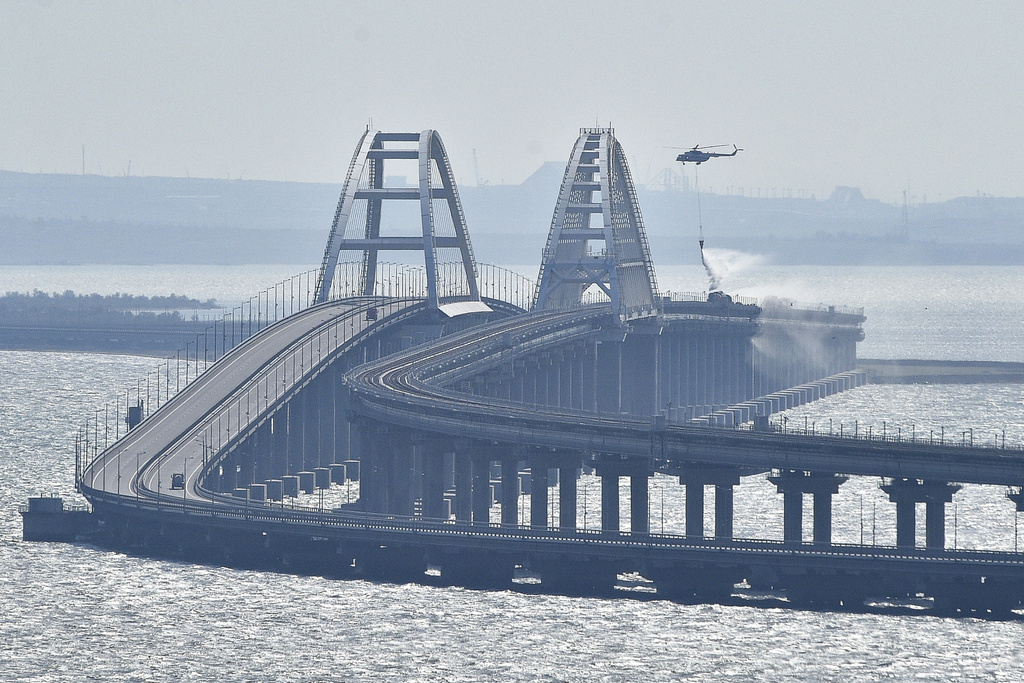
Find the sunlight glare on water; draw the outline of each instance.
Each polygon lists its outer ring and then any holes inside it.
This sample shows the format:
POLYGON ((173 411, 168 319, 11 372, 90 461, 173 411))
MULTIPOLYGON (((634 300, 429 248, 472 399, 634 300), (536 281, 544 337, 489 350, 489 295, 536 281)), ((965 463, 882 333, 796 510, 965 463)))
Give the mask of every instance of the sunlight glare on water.
MULTIPOLYGON (((155 359, 108 355, 0 351, 0 679, 16 681, 140 680, 340 680, 795 681, 956 680, 1017 681, 1021 676, 1024 623, 967 619, 831 613, 712 605, 682 605, 660 600, 592 599, 365 582, 239 570, 137 557, 74 544, 22 542, 18 507, 30 494, 58 492, 72 499, 73 433, 87 415, 154 367, 155 359)), ((817 292, 823 301, 865 307, 869 322, 861 356, 1020 360, 1021 269, 787 269, 762 266, 768 285, 800 280, 791 293, 817 292)), ((975 441, 1006 437, 1007 445, 1024 442, 1024 393, 1019 385, 931 386, 868 386, 786 412, 787 428, 840 428, 896 429, 920 440, 940 430, 950 439, 973 427, 975 441)), ((999 487, 965 486, 947 509, 947 542, 963 547, 1012 548, 1015 514, 999 487)), ((892 543, 894 512, 873 478, 853 478, 835 498, 835 541, 856 542, 874 526, 877 543, 892 543)), ((781 498, 761 474, 736 488, 736 535, 781 538, 781 498)), ((683 489, 672 477, 658 475, 651 486, 651 530, 681 531, 683 489)), ((230 282, 192 287, 192 274, 178 273, 163 286, 140 293, 167 294, 167 289, 201 298, 227 299, 230 282)), ((661 289, 702 289, 700 268, 662 273, 661 289)), ((597 526, 600 496, 597 480, 584 476, 588 524, 597 526)), ((132 291, 139 272, 131 268, 104 269, 117 291, 132 291)), ((46 283, 47 272, 29 288, 88 291, 79 283, 46 283)), ((737 293, 755 294, 755 282, 736 281, 737 293)), ((268 283, 299 271, 289 266, 268 283)), ((338 487, 331 495, 343 502, 346 490, 338 487)))

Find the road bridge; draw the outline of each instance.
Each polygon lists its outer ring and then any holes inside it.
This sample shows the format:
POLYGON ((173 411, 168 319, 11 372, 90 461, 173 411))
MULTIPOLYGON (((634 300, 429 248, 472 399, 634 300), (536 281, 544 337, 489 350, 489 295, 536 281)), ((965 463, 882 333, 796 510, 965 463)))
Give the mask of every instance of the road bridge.
MULTIPOLYGON (((96 421, 79 435, 77 486, 92 503, 111 541, 209 559, 405 580, 421 579, 430 565, 449 583, 509 588, 516 571, 533 571, 546 591, 608 594, 620 574, 634 571, 653 581, 658 594, 681 600, 726 600, 737 583, 785 590, 793 603, 856 608, 869 598, 904 599, 927 594, 940 609, 1006 613, 1024 600, 1024 554, 946 549, 943 511, 961 483, 1024 484, 1024 453, 1013 449, 776 431, 767 413, 856 385, 856 344, 862 336, 860 311, 760 307, 716 293, 695 300, 645 299, 638 308, 616 308, 608 279, 604 300, 589 304, 586 283, 571 282, 564 252, 551 249, 562 277, 556 305, 525 312, 521 292, 474 283, 458 301, 444 298, 434 275, 383 279, 375 259, 351 266, 333 260, 340 243, 334 240, 306 306, 279 317, 277 291, 257 298, 246 335, 214 330, 214 362, 196 344, 193 379, 172 395, 165 375, 163 403, 154 411, 126 399, 113 413, 128 412, 129 431, 108 444, 96 421), (831 540, 831 498, 850 475, 879 477, 897 508, 897 547, 835 545, 831 540), (766 471, 784 498, 784 539, 778 542, 734 538, 732 496, 741 475, 766 471), (650 533, 648 480, 656 471, 677 476, 686 490, 686 530, 679 534, 650 533), (601 477, 601 530, 581 529, 575 514, 579 472, 586 467, 601 477), (338 507, 284 505, 300 491, 325 490, 358 471, 359 499, 338 507), (715 535, 704 535, 704 487, 715 486, 715 535), (629 532, 620 530, 620 478, 630 480, 629 532), (803 494, 813 495, 813 542, 803 543, 803 494), (917 503, 927 508, 924 548, 914 534, 917 503), (530 519, 520 519, 517 502, 530 496, 530 519), (548 495, 559 496, 558 519, 549 515, 548 495)), ((387 196, 349 179, 340 204, 367 221, 361 240, 373 239, 374 204, 387 196)), ((429 167, 417 192, 424 206, 434 201, 429 167)), ((587 179, 570 182, 572 192, 601 193, 601 184, 587 179)), ((458 193, 443 184, 437 199, 451 209, 458 193)), ((475 263, 453 281, 480 276, 475 263)), ((440 161, 424 141, 428 166, 440 161)), ((362 159, 382 158, 371 143, 362 159)), ((642 246, 642 225, 634 221, 635 241, 642 246)), ((619 291, 620 303, 639 297, 619 291)), ((601 272, 615 273, 613 260, 601 272)))

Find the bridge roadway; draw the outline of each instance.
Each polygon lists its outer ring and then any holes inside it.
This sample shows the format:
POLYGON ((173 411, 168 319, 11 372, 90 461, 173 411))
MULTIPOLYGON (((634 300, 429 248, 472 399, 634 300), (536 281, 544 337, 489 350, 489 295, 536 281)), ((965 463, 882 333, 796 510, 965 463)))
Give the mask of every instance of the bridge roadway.
POLYGON ((368 308, 378 308, 380 317, 394 319, 404 312, 423 307, 420 299, 393 299, 383 303, 379 298, 362 297, 325 303, 305 310, 279 321, 237 346, 86 467, 82 477, 87 497, 103 493, 120 497, 123 502, 173 497, 177 500, 210 501, 210 494, 197 487, 209 454, 222 450, 251 424, 263 419, 321 366, 365 335, 373 324, 365 319, 368 308), (171 491, 171 473, 185 473, 184 489, 171 491))
POLYGON ((524 315, 496 322, 355 368, 346 378, 355 411, 367 417, 411 428, 511 443, 575 451, 617 454, 628 457, 650 457, 663 462, 735 465, 749 468, 788 469, 859 475, 998 485, 1024 485, 1024 450, 890 439, 885 440, 679 424, 659 426, 652 420, 570 411, 548 406, 533 407, 488 397, 484 399, 450 388, 455 382, 509 361, 511 345, 538 350, 569 339, 598 334, 605 317, 599 307, 566 312, 524 315))
MULTIPOLYGON (((236 499, 201 487, 202 476, 245 430, 273 412, 319 370, 360 341, 422 310, 422 301, 359 298, 321 304, 280 321, 235 348, 85 468, 80 487, 100 515, 110 520, 135 519, 164 535, 166 528, 191 529, 188 542, 198 545, 216 535, 225 546, 254 533, 253 546, 270 536, 300 545, 317 544, 315 556, 337 561, 345 547, 399 551, 434 557, 506 558, 510 577, 512 563, 558 563, 572 575, 575 562, 610 568, 613 583, 616 571, 646 571, 655 576, 696 576, 703 572, 719 580, 749 576, 751 567, 767 567, 773 576, 804 576, 803 587, 816 584, 808 575, 900 578, 903 591, 926 579, 935 592, 962 593, 964 580, 976 587, 987 578, 997 598, 983 604, 1019 605, 1019 586, 1024 586, 1024 554, 786 543, 767 541, 690 539, 671 535, 559 530, 509 525, 473 524, 343 510, 314 510, 236 499), (170 472, 185 472, 185 488, 179 491, 170 489, 170 472), (368 323, 366 310, 379 307, 381 320, 368 323)), ((1018 451, 810 437, 717 428, 672 426, 657 430, 644 420, 567 412, 480 399, 444 387, 526 349, 540 349, 565 341, 600 334, 609 317, 606 308, 583 308, 576 311, 523 315, 487 324, 355 368, 347 376, 352 410, 364 416, 422 430, 533 445, 617 453, 630 457, 814 469, 883 476, 940 476, 948 480, 993 483, 1024 481, 1024 459, 1018 451)), ((658 589, 671 596, 669 578, 658 589)), ((477 559, 463 564, 479 568, 477 559)))

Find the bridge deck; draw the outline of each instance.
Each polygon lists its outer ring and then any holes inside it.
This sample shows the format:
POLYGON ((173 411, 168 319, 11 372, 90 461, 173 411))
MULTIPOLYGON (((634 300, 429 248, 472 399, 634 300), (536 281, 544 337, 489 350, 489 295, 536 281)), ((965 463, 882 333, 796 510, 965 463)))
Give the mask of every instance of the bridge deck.
POLYGON ((379 299, 363 298, 328 302, 283 319, 232 350, 131 432, 100 455, 84 472, 83 483, 88 489, 130 497, 171 496, 171 473, 185 473, 185 488, 173 496, 189 500, 209 500, 209 496, 197 489, 206 453, 223 447, 254 422, 265 418, 271 408, 290 390, 374 324, 367 320, 366 310, 378 307, 382 318, 420 303, 418 299, 391 300, 383 303, 379 299))

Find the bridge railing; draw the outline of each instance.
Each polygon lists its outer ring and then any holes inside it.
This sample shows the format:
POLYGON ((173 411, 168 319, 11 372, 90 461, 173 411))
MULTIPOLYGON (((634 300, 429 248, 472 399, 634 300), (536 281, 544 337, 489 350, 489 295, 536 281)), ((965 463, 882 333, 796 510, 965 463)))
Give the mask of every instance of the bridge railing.
MULTIPOLYGON (((818 420, 806 417, 792 420, 788 416, 776 414, 769 418, 766 433, 787 436, 806 436, 818 438, 824 437, 869 442, 970 449, 990 449, 1024 454, 1024 444, 1007 442, 1006 428, 997 430, 966 428, 948 428, 942 425, 920 428, 915 424, 906 425, 882 420, 881 425, 854 420, 849 423, 832 418, 818 420)), ((685 425, 718 430, 755 431, 759 428, 751 421, 738 424, 714 424, 700 417, 669 420, 669 424, 685 425)))
MULTIPOLYGON (((812 420, 806 417, 802 420, 789 420, 787 416, 781 416, 769 422, 771 431, 786 435, 802 435, 863 440, 873 442, 969 448, 987 448, 1019 452, 1024 450, 1023 445, 1006 444, 1006 430, 976 430, 972 428, 947 430, 945 426, 918 430, 916 424, 910 424, 907 430, 905 425, 883 421, 880 430, 876 424, 861 424, 859 420, 854 420, 852 425, 830 418, 826 420, 812 420)), ((753 424, 749 423, 741 427, 750 430, 753 424)))
MULTIPOLYGON (((477 283, 481 297, 504 301, 525 310, 530 310, 535 285, 532 280, 513 270, 492 264, 477 264, 477 283)), ((425 266, 394 262, 378 262, 372 295, 381 297, 424 298, 428 297, 428 281, 425 266)), ((331 299, 363 295, 363 262, 339 263, 332 282, 331 299)), ((448 299, 447 293, 467 290, 463 282, 465 275, 461 264, 438 262, 436 271, 437 287, 441 301, 448 299)))
POLYGON ((491 264, 478 264, 478 277, 481 296, 509 303, 527 311, 531 310, 533 303, 533 296, 536 285, 533 280, 513 270, 491 264))

